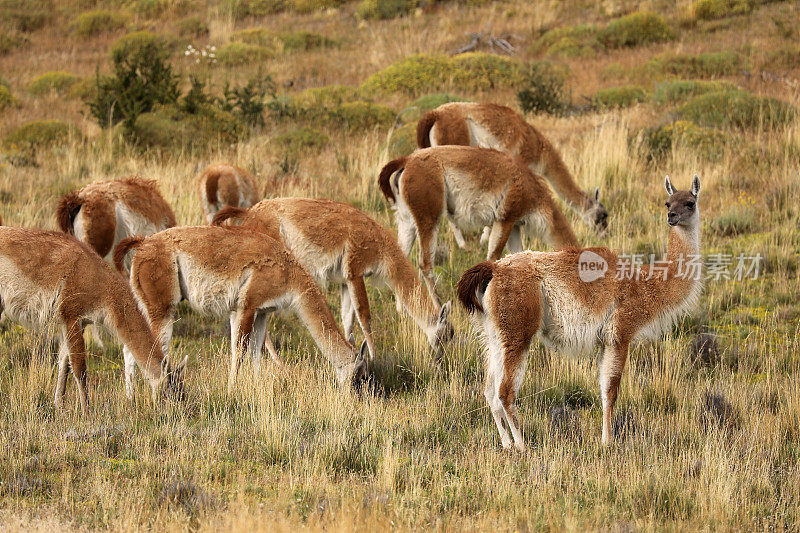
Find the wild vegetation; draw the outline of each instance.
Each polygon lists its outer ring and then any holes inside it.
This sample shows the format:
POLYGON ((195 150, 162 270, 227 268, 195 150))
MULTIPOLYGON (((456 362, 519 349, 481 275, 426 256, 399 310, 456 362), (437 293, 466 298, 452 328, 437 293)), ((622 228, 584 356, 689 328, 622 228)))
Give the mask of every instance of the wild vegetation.
MULTIPOLYGON (((89 346, 89 416, 82 418, 72 381, 63 412, 53 408, 56 357, 48 335, 4 321, 0 335, 0 522, 19 529, 308 529, 697 530, 796 530, 800 525, 800 210, 799 9, 795 2, 750 0, 559 2, 272 0, 131 0, 121 3, 108 0, 0 0, 0 211, 5 225, 55 229, 56 199, 96 179, 135 175, 155 180, 182 225, 203 223, 195 182, 208 163, 235 163, 255 175, 263 196, 323 196, 356 205, 390 228, 394 218, 377 185, 378 171, 387 161, 414 149, 414 122, 426 110, 452 100, 491 101, 513 106, 553 142, 583 189, 599 192, 610 215, 608 233, 599 236, 568 214, 580 243, 648 257, 665 251, 664 173, 685 190, 695 172, 701 176, 702 252, 711 259, 742 256, 763 257, 757 279, 707 278, 699 309, 660 341, 632 347, 614 419, 615 444, 602 447, 596 358, 569 358, 534 343, 519 401, 527 452, 504 453, 483 395, 482 350, 462 308, 452 307, 456 338, 436 361, 415 322, 397 314, 391 292, 368 284, 377 357, 370 367, 373 382, 360 394, 343 393, 307 332, 292 315, 271 319, 269 326, 285 364, 264 363, 258 377, 246 365, 232 394, 226 394, 229 343, 224 324, 180 306, 172 346, 175 361, 187 356, 187 403, 156 408, 142 379, 132 401, 125 397, 121 346, 89 346), (466 31, 506 38, 516 52, 508 56, 480 41, 470 53, 451 55, 469 41, 466 31)), ((476 234, 463 252, 442 227, 435 274, 446 300, 463 271, 484 257, 476 234)), ((329 290, 328 300, 338 317, 338 291, 329 290)))

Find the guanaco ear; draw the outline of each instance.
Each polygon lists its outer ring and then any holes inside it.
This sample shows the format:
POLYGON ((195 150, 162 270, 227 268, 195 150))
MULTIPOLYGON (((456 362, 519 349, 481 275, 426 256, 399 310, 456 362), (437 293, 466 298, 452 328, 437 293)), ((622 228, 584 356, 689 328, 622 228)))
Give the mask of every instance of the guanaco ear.
POLYGON ((670 177, 666 174, 665 181, 665 187, 667 191, 670 196, 674 194, 675 190, 672 184, 671 185, 670 177))
POLYGON ((441 323, 445 322, 448 318, 450 314, 451 308, 451 303, 452 302, 448 301, 441 307, 438 318, 438 322, 441 323))
POLYGON ((366 360, 366 357, 368 353, 368 347, 366 339, 362 342, 362 343, 359 350, 359 356, 360 360, 366 360))
POLYGON ((594 193, 594 199, 595 201, 599 201, 599 187, 596 187, 594 193))
POLYGON ((700 186, 700 181, 699 177, 696 173, 693 178, 691 189, 691 192, 696 199, 699 196, 700 186))

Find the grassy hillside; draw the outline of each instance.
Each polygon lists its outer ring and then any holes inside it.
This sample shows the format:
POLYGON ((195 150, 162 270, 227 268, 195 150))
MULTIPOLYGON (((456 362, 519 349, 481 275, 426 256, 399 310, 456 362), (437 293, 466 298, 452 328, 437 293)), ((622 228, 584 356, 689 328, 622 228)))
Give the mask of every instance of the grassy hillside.
MULTIPOLYGON (((707 279, 699 309, 662 341, 632 348, 615 415, 617 442, 607 449, 600 445, 601 416, 596 358, 568 358, 533 345, 519 404, 528 452, 504 453, 483 396, 482 354, 463 309, 454 307, 455 340, 437 365, 412 320, 398 316, 389 290, 369 287, 378 356, 372 367, 376 392, 362 396, 342 392, 302 324, 290 315, 269 321, 286 363, 281 369, 266 364, 258 377, 246 365, 233 395, 224 392, 229 359, 223 324, 181 308, 172 357, 189 356, 189 405, 156 410, 141 379, 135 400, 125 400, 121 347, 92 348, 89 363, 91 415, 83 420, 70 382, 66 410, 54 411, 55 356, 45 335, 5 322, 0 339, 0 521, 14 528, 327 529, 421 528, 530 530, 797 529, 800 525, 800 304, 797 300, 800 257, 800 8, 794 3, 745 0, 560 2, 392 0, 131 0, 124 3, 98 0, 0 0, 0 212, 6 225, 55 228, 54 207, 58 197, 93 180, 135 174, 156 180, 182 225, 203 220, 194 182, 208 163, 225 160, 251 170, 267 196, 292 195, 327 197, 355 204, 389 227, 394 219, 376 184, 383 163, 413 148, 413 124, 422 110, 452 99, 499 102, 518 109, 556 144, 583 189, 599 188, 610 217, 608 234, 600 238, 569 213, 580 242, 634 254, 663 254, 666 239, 664 173, 681 189, 701 175, 702 253, 765 257, 757 280, 707 279), (114 57, 152 42, 176 76, 173 96, 142 113, 99 123, 87 105, 114 73, 114 57), (717 352, 699 354, 691 345, 699 332, 716 334, 717 352), (451 56, 472 39, 466 33, 483 33, 476 50, 451 56), (504 55, 497 40, 490 48, 488 34, 512 45, 513 53, 504 55)), ((466 253, 457 249, 449 231, 441 231, 440 287, 449 300, 461 272, 485 256, 475 234, 466 253)), ((337 291, 329 290, 329 302, 338 311, 337 291)))

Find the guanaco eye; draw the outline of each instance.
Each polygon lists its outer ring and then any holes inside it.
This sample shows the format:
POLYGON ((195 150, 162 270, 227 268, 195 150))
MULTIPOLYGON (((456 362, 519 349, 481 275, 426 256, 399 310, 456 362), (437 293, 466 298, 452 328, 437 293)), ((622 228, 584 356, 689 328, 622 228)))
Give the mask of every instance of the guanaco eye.
POLYGON ((690 209, 694 209, 695 205, 695 203, 693 202, 688 202, 687 204, 686 202, 686 207, 690 209))
POLYGON ((668 209, 670 207, 670 203, 668 201, 667 203, 666 201, 665 205, 668 209))

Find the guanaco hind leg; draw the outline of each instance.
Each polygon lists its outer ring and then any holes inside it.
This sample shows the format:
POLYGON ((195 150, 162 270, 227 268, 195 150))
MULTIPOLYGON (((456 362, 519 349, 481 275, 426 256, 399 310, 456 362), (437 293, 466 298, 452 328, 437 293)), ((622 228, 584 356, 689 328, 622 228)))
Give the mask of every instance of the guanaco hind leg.
POLYGON ((618 394, 622 373, 627 360, 628 344, 624 342, 619 342, 613 345, 606 346, 600 368, 599 378, 603 410, 602 444, 609 445, 613 440, 612 424, 613 410, 618 394))
MULTIPOLYGON (((347 286, 350 293, 351 304, 355 311, 355 313, 365 337, 370 354, 370 359, 374 359, 376 352, 371 330, 371 319, 368 299, 364 279, 361 275, 347 281, 347 286)), ((349 332, 345 334, 349 337, 349 332)))

